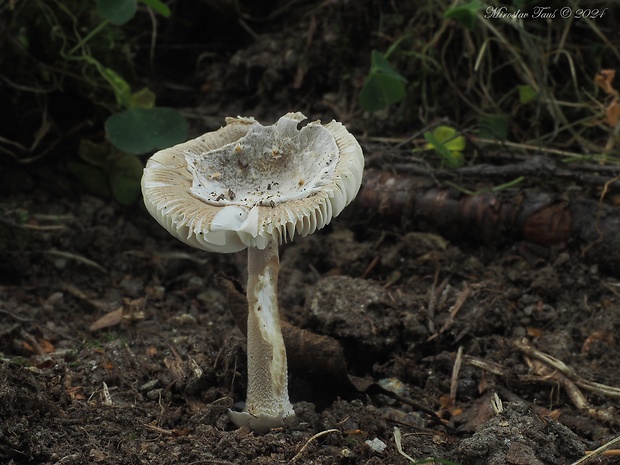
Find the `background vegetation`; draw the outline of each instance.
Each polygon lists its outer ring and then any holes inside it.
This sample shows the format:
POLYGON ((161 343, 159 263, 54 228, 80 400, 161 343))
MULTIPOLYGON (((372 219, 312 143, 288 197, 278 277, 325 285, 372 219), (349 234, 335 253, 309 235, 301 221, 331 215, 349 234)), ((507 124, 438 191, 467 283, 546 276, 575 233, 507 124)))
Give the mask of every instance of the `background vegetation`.
POLYGON ((27 187, 38 173, 60 193, 72 193, 77 185, 126 205, 135 203, 144 155, 188 137, 188 121, 193 135, 218 127, 227 115, 248 114, 271 121, 287 110, 300 109, 312 118, 338 118, 362 136, 408 138, 415 153, 435 153, 449 167, 473 162, 489 151, 549 150, 566 159, 617 163, 619 107, 614 72, 620 57, 619 6, 600 1, 552 1, 540 12, 538 2, 521 0, 416 2, 284 1, 251 2, 220 0, 167 1, 153 0, 1 0, 0 9, 0 169, 18 174, 29 164, 28 176, 14 175, 4 179, 5 191, 27 187), (562 7, 570 9, 569 18, 561 18, 562 7), (444 146, 457 136, 456 149, 444 146), (432 131, 441 125, 439 137, 432 131))

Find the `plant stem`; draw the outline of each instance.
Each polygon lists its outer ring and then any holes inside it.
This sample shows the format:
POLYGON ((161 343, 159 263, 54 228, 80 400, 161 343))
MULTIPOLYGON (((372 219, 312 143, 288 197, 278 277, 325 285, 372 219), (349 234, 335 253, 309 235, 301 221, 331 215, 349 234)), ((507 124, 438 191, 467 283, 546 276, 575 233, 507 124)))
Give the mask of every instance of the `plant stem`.
POLYGON ((75 45, 68 53, 69 56, 74 54, 78 49, 82 47, 96 35, 104 28, 110 23, 107 19, 102 21, 99 25, 92 30, 75 45))

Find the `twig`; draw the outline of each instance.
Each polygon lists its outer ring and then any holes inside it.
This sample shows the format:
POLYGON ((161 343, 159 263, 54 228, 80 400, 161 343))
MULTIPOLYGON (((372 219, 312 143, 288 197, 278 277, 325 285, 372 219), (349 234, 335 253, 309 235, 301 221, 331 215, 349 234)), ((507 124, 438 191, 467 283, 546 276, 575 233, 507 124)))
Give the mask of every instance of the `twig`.
POLYGON ((521 143, 517 143, 508 141, 501 141, 490 139, 480 138, 472 136, 472 139, 479 143, 488 144, 499 145, 508 147, 515 148, 558 155, 572 157, 580 154, 574 152, 547 147, 543 147, 539 145, 533 145, 521 143))
POLYGON ((174 436, 174 431, 167 429, 161 428, 154 425, 146 424, 145 423, 144 427, 154 432, 168 436, 174 436))
POLYGON ((430 332, 435 333, 435 323, 434 325, 435 311, 436 304, 438 297, 443 291, 448 283, 448 278, 446 278, 440 283, 438 283, 439 275, 439 269, 436 269, 434 277, 433 283, 429 292, 429 300, 427 308, 428 319, 428 328, 430 332))
POLYGON ((601 384, 585 380, 578 376, 573 369, 560 360, 531 347, 526 339, 519 341, 513 341, 514 345, 523 353, 544 363, 559 371, 570 379, 578 386, 589 391, 597 393, 601 395, 616 399, 620 399, 620 388, 601 384))
POLYGON ((336 429, 329 429, 320 432, 311 437, 304 445, 299 451, 288 463, 293 463, 299 459, 303 454, 304 452, 311 442, 321 437, 334 432, 338 432, 340 430, 336 429))
POLYGON ((503 403, 501 399, 497 393, 495 392, 491 398, 491 403, 493 410, 494 411, 496 415, 498 415, 504 411, 503 403))
POLYGON ((371 262, 367 267, 360 277, 362 279, 366 279, 368 276, 380 262, 380 256, 376 255, 371 262))
POLYGON ((26 339, 31 346, 34 352, 38 355, 43 355, 46 353, 45 352, 41 346, 35 338, 35 337, 26 332, 23 328, 19 328, 19 334, 22 338, 26 339))
POLYGON ((447 319, 444 323, 439 331, 429 337, 427 341, 431 341, 450 328, 454 322, 455 317, 471 294, 471 289, 465 283, 465 288, 458 296, 455 302, 450 311, 449 315, 447 319))
POLYGON ((598 457, 604 454, 604 452, 612 446, 620 442, 620 436, 619 436, 603 445, 595 450, 591 452, 587 453, 588 454, 571 465, 582 465, 588 463, 592 461, 598 457))
POLYGON ((467 364, 473 367, 479 368, 484 370, 495 375, 504 377, 506 374, 502 366, 494 362, 489 361, 472 356, 468 355, 464 355, 464 360, 467 364))
POLYGON ((450 398, 453 405, 455 404, 457 395, 458 383, 459 376, 460 370, 462 364, 463 356, 463 346, 459 346, 457 352, 452 372, 450 388, 450 398))
POLYGON ((537 360, 532 360, 526 356, 525 358, 527 363, 537 376, 535 380, 542 379, 546 381, 554 381, 562 387, 575 406, 580 410, 587 410, 590 406, 586 398, 575 384, 566 376, 556 370, 554 370, 537 360))
POLYGON ((32 318, 22 317, 8 310, 6 310, 2 308, 0 308, 0 314, 5 314, 20 322, 32 322, 33 320, 32 318))
POLYGON ((57 256, 64 258, 71 259, 84 264, 95 268, 103 272, 103 273, 107 273, 107 270, 102 266, 96 262, 85 257, 68 252, 65 252, 54 249, 50 249, 46 251, 47 254, 57 256))

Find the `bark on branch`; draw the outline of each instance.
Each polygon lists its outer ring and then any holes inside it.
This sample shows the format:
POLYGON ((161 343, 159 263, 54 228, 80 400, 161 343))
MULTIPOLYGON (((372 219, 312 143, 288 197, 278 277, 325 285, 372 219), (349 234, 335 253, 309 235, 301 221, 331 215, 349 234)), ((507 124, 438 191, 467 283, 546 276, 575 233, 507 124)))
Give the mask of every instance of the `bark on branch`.
POLYGON ((620 209, 579 195, 544 192, 536 188, 512 189, 468 195, 452 188, 440 188, 427 177, 422 178, 369 169, 365 171, 364 183, 358 198, 358 206, 367 211, 375 211, 388 221, 401 221, 404 225, 423 230, 434 230, 447 237, 456 238, 468 237, 486 242, 503 242, 507 240, 521 240, 544 247, 554 247, 577 246, 582 258, 598 263, 614 274, 620 274, 620 209))

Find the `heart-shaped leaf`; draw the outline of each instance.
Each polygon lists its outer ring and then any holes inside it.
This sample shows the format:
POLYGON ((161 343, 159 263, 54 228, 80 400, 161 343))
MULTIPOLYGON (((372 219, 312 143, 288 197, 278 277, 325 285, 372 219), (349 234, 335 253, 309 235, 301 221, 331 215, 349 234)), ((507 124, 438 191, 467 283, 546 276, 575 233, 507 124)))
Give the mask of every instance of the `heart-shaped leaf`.
POLYGON ((483 115, 479 121, 479 137, 483 139, 505 140, 508 138, 509 130, 509 121, 507 116, 503 115, 483 115))
POLYGON ((374 112, 394 103, 403 100, 406 94, 405 84, 407 80, 393 68, 381 53, 373 51, 371 58, 371 68, 368 76, 360 94, 360 105, 367 111, 374 112))
POLYGON ((124 152, 132 154, 143 154, 154 150, 166 148, 186 140, 188 132, 188 124, 178 111, 170 108, 157 107, 153 108, 133 108, 109 117, 105 125, 107 135, 112 144, 124 152))
POLYGON ((99 13, 113 25, 120 25, 124 24, 133 18, 137 10, 137 0, 97 0, 97 8, 99 13))
POLYGON ((478 12, 482 7, 479 0, 473 0, 473 1, 450 8, 444 12, 444 17, 455 20, 468 29, 473 30, 478 13, 478 12))
POLYGON ((166 18, 170 17, 171 11, 169 7, 164 3, 160 0, 138 0, 150 7, 156 12, 160 14, 166 18))

